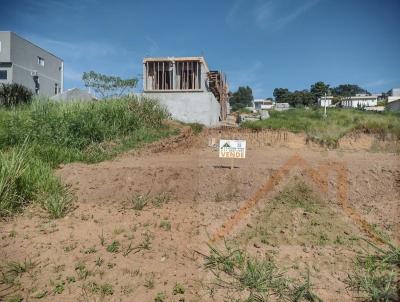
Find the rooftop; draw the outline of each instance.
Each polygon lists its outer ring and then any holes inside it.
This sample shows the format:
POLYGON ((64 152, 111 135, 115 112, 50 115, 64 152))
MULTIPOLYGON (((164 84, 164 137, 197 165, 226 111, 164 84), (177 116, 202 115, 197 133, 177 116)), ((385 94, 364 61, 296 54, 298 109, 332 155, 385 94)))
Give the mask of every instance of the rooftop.
POLYGON ((0 31, 0 33, 8 33, 12 34, 25 41, 36 47, 37 47, 42 50, 54 57, 62 61, 63 63, 63 59, 55 55, 49 51, 28 40, 24 38, 16 33, 12 31, 0 31))

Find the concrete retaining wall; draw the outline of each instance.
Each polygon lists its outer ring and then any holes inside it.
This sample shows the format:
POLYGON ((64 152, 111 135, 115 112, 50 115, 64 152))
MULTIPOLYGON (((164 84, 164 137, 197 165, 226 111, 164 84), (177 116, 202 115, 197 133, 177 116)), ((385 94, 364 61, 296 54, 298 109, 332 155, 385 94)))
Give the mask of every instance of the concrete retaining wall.
POLYGON ((210 127, 217 125, 219 123, 220 111, 220 106, 214 95, 210 92, 198 91, 192 92, 194 91, 186 92, 182 91, 160 92, 152 92, 143 93, 144 96, 158 100, 160 104, 166 106, 173 118, 180 121, 189 123, 196 122, 204 125, 210 127))

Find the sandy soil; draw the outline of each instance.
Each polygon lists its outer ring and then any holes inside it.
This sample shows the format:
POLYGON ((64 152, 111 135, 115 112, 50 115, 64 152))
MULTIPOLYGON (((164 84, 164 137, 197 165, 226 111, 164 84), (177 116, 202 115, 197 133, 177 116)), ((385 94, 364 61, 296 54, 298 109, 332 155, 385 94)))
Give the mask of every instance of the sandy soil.
MULTIPOLYGON (((299 156, 317 171, 323 163, 340 162, 348 172, 348 204, 370 225, 385 231, 396 243, 400 242, 400 165, 399 156, 393 153, 370 151, 373 139, 362 137, 357 148, 357 138, 346 138, 339 150, 327 150, 315 145, 305 144, 304 136, 285 133, 269 132, 265 134, 243 133, 224 130, 211 130, 196 137, 188 133, 176 138, 157 143, 142 150, 122 154, 114 160, 91 165, 76 163, 63 166, 56 172, 65 184, 70 185, 77 197, 74 210, 61 220, 49 220, 34 206, 11 220, 0 222, 1 241, 0 256, 2 261, 33 261, 33 267, 18 278, 19 285, 11 288, 0 284, 0 296, 19 292, 27 301, 39 297, 45 301, 154 301, 158 293, 164 293, 166 301, 223 301, 224 293, 212 288, 213 277, 203 268, 204 260, 197 251, 208 253, 207 245, 215 232, 281 167, 294 155, 299 156), (229 169, 231 160, 219 159, 217 150, 208 144, 219 137, 242 137, 248 140, 247 159, 234 161, 234 170, 229 169), (142 210, 132 209, 140 195, 149 202, 142 210)), ((292 275, 301 274, 306 267, 310 268, 310 277, 319 295, 326 301, 354 301, 354 294, 348 291, 344 282, 359 247, 348 244, 336 244, 333 238, 322 245, 303 242, 301 228, 296 228, 305 218, 300 209, 290 213, 288 221, 275 220, 282 225, 274 239, 265 245, 255 233, 248 232, 260 221, 260 211, 271 206, 271 201, 295 176, 310 184, 329 210, 332 225, 321 225, 321 230, 331 239, 340 233, 344 239, 359 236, 367 236, 355 221, 345 212, 336 198, 338 182, 334 173, 327 171, 328 189, 325 193, 298 167, 294 167, 273 190, 258 200, 256 206, 227 232, 226 240, 248 249, 253 254, 263 256, 273 254, 277 262, 292 275)))

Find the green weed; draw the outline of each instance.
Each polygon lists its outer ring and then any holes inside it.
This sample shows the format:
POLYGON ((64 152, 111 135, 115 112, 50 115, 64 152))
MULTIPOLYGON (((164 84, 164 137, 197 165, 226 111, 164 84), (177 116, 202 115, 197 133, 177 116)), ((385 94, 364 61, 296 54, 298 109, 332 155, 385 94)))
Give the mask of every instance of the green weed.
POLYGON ((107 246, 106 250, 111 253, 115 253, 119 252, 120 246, 120 242, 115 240, 111 243, 111 244, 107 246))

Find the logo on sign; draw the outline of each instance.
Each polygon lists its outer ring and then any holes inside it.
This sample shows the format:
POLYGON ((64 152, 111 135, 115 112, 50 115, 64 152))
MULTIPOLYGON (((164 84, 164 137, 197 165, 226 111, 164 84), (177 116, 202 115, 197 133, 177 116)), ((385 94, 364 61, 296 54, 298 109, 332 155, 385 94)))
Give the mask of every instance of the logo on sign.
POLYGON ((245 158, 246 146, 246 141, 242 140, 220 140, 219 157, 224 158, 245 158))

